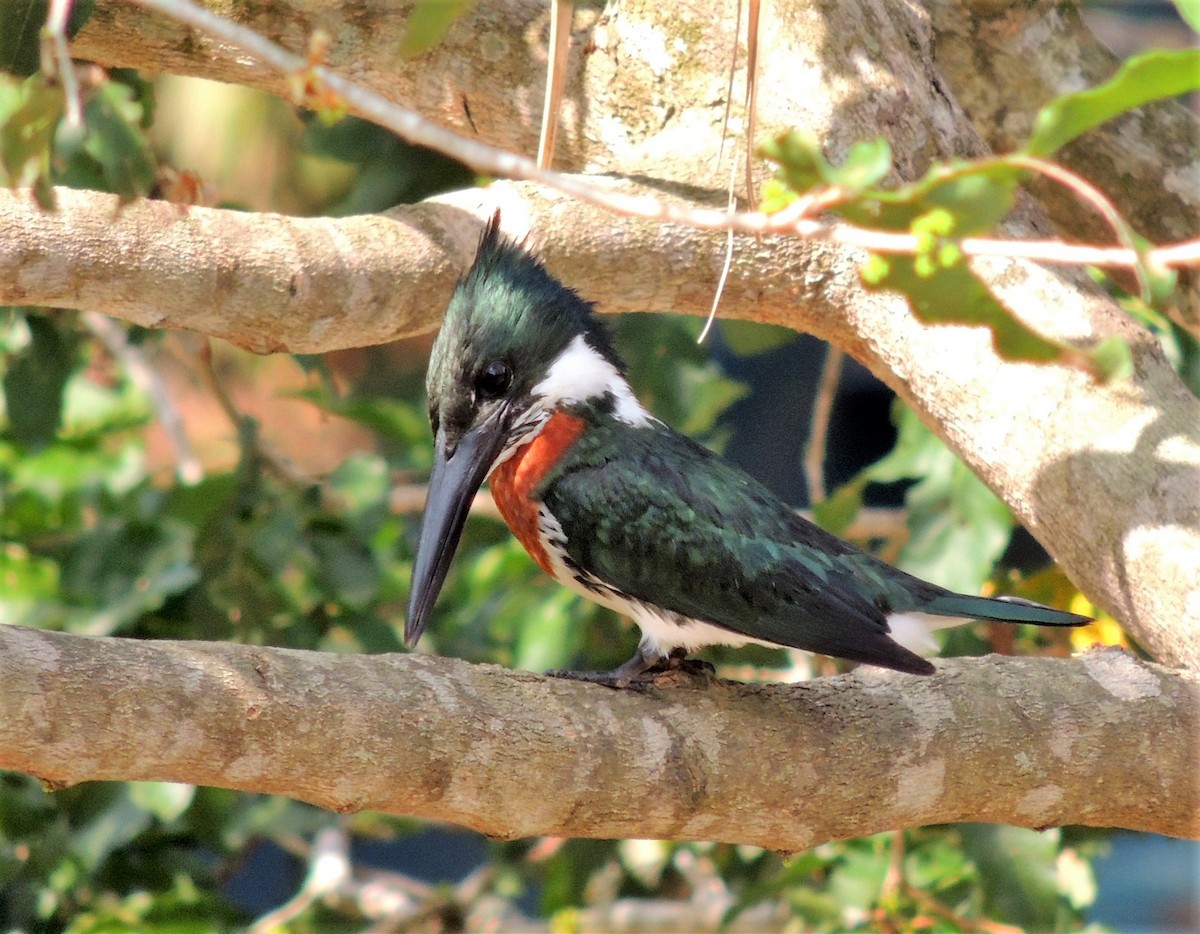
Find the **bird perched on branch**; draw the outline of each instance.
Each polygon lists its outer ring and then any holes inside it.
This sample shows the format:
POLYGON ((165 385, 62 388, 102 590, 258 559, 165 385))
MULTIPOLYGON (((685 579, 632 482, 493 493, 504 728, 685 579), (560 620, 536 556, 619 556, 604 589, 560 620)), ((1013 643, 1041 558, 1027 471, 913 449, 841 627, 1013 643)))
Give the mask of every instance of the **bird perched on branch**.
POLYGON ((435 460, 415 563, 405 630, 406 642, 415 643, 424 630, 456 549, 473 496, 486 478, 503 518, 537 563, 555 579, 590 599, 633 617, 643 635, 635 656, 611 672, 562 672, 566 675, 620 687, 685 663, 688 652, 713 644, 787 646, 924 676, 935 670, 929 661, 895 641, 901 627, 950 625, 967 618, 1058 626, 1083 625, 1089 618, 1017 599, 961 595, 908 575, 810 523, 747 474, 655 418, 636 400, 609 335, 588 302, 553 278, 533 255, 501 236, 498 212, 484 231, 474 264, 457 287, 432 351, 427 380, 435 460))

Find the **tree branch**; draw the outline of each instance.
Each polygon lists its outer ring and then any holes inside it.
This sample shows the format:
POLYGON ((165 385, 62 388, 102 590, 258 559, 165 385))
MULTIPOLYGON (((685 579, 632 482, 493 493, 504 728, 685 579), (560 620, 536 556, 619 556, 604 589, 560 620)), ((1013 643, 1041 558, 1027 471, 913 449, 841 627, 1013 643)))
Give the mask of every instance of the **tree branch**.
MULTIPOLYGON (((412 143, 430 147, 465 163, 477 172, 517 180, 531 181, 618 214, 645 220, 676 223, 705 230, 727 230, 759 236, 766 233, 792 234, 888 253, 916 254, 922 251, 921 238, 909 233, 873 230, 813 218, 822 197, 799 200, 792 210, 773 213, 724 211, 677 204, 645 194, 633 195, 583 178, 550 170, 541 162, 450 131, 319 63, 314 64, 251 29, 211 12, 193 0, 135 0, 139 4, 163 11, 207 35, 222 40, 253 56, 265 65, 294 79, 299 74, 309 75, 353 112, 386 127, 412 143)), ((1084 179, 1045 160, 1012 156, 1014 163, 1085 194, 1083 200, 1093 206, 1117 232, 1120 248, 971 237, 954 242, 965 255, 1036 259, 1048 263, 1133 267, 1144 261, 1162 267, 1200 264, 1200 239, 1174 243, 1138 256, 1131 233, 1107 199, 1084 179)), ((753 169, 747 162, 747 181, 752 199, 753 169)))
POLYGON ((83 637, 0 625, 0 767, 28 772, 57 787, 92 780, 165 780, 282 794, 343 812, 366 808, 458 823, 501 838, 551 835, 721 840, 794 851, 828 840, 936 823, 979 820, 1037 827, 1070 823, 1131 828, 1181 836, 1200 836, 1200 779, 1193 742, 1200 729, 1200 676, 1172 671, 1110 649, 1069 660, 993 658, 943 660, 938 676, 926 679, 869 669, 791 686, 718 682, 699 689, 689 683, 626 692, 420 655, 351 656, 200 642, 157 642, 83 637))

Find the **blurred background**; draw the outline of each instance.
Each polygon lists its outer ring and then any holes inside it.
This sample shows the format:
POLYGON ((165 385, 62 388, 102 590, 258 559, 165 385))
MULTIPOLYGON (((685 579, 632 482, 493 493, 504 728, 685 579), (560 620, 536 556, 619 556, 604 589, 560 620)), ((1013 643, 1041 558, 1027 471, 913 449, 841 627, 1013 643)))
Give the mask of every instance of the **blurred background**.
MULTIPOLYGON (((552 839, 498 843, 469 832, 371 813, 343 817, 286 799, 159 783, 91 784, 47 794, 29 777, 0 772, 0 930, 201 930, 286 925, 289 930, 747 930, 863 929, 1180 931, 1200 929, 1200 851, 1193 842, 1080 828, 1037 832, 994 826, 939 827, 835 843, 787 856, 744 846, 552 839), (317 891, 310 872, 321 857, 343 867, 348 880, 332 894, 317 891), (906 884, 884 882, 899 866, 906 884)), ((0 621, 97 635, 226 640, 347 652, 398 652, 422 492, 432 458, 422 385, 431 336, 318 356, 258 356, 195 335, 127 329, 94 316, 0 308, 0 571, 0 621)), ((699 345, 700 320, 644 314, 611 321, 642 401, 665 420, 725 453, 793 503, 923 577, 968 592, 1017 593, 1078 611, 1096 613, 991 493, 866 370, 811 338, 773 327, 723 322, 699 345)), ((161 197, 247 210, 334 216, 377 211, 475 182, 466 169, 352 117, 331 122, 250 90, 196 80, 114 73, 124 106, 141 109, 161 197)), ((546 579, 487 508, 473 518, 421 650, 522 668, 611 667, 630 655, 638 638, 630 623, 582 601, 546 579)), ((1099 613, 1096 625, 1058 635, 979 625, 949 635, 945 655, 995 651, 1065 655, 1095 644, 1131 645, 1118 626, 1099 613)), ((1169 2, 1089 4, 1094 29, 1121 53, 1190 41, 1169 2)), ((835 663, 797 653, 753 649, 707 654, 728 677, 793 680, 837 671, 835 663)), ((59 182, 99 187, 88 153, 68 152, 56 167, 59 182)), ((1152 322, 1173 360, 1196 359, 1195 344, 1168 324, 1152 322)))

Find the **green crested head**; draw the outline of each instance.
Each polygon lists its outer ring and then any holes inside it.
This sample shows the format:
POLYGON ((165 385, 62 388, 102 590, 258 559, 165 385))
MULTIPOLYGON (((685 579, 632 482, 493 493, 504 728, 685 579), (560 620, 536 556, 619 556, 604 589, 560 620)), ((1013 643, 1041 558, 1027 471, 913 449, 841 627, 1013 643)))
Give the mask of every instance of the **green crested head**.
POLYGON ((435 432, 440 425, 452 439, 476 420, 481 406, 502 397, 512 400, 533 399, 535 389, 574 343, 581 339, 599 360, 606 362, 619 377, 624 375, 624 365, 614 350, 607 328, 599 321, 590 304, 554 278, 531 253, 502 236, 497 213, 484 229, 475 262, 456 288, 432 351, 426 383, 435 432))

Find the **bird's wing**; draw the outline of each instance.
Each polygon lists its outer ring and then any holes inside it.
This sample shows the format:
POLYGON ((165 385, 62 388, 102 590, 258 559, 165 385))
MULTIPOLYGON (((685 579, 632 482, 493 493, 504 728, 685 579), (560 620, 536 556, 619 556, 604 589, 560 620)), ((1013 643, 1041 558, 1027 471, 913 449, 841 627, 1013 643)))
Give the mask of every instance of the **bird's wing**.
POLYGON ((807 522, 752 478, 689 439, 666 428, 645 429, 606 425, 588 429, 544 480, 537 494, 562 526, 570 559, 605 583, 634 598, 759 640, 909 670, 927 670, 927 664, 894 643, 887 635, 886 612, 912 600, 888 566, 807 522))

